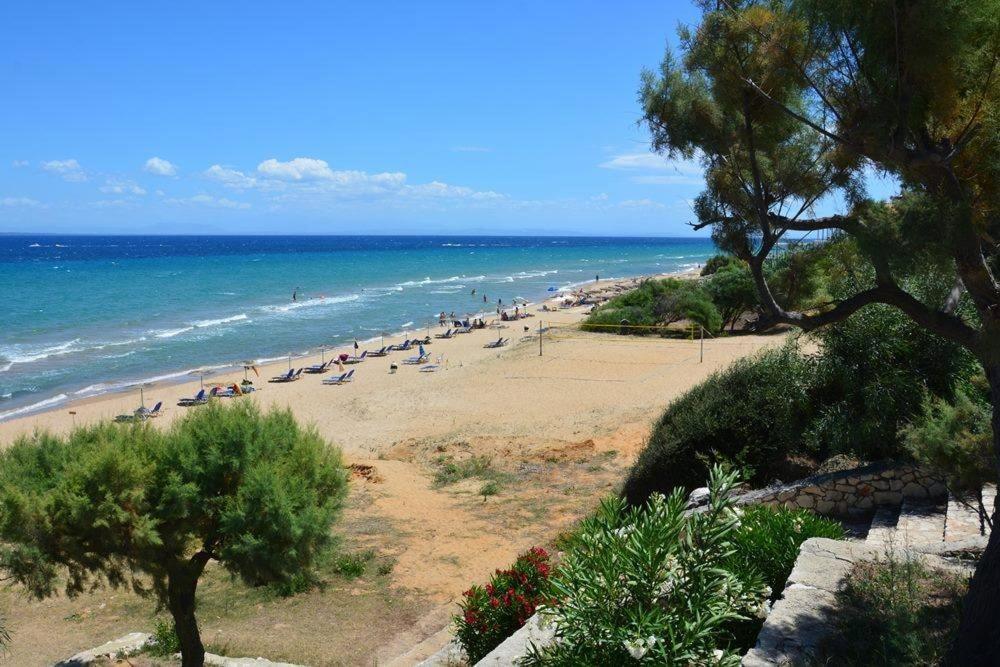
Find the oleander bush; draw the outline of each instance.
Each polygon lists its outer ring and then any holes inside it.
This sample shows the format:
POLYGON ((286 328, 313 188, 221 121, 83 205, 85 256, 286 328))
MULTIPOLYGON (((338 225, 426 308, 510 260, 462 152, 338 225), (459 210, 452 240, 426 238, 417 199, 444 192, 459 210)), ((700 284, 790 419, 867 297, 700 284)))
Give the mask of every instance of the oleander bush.
POLYGON ((742 508, 740 525, 733 541, 733 553, 726 559, 727 567, 735 571, 747 571, 758 575, 771 592, 772 599, 779 597, 804 541, 814 537, 842 539, 844 535, 843 527, 835 521, 821 517, 808 510, 773 507, 765 505, 752 505, 742 508))
POLYGON ((538 546, 519 556, 510 568, 496 571, 486 586, 474 585, 463 594, 460 615, 456 616, 457 636, 471 664, 480 660, 520 627, 534 614, 537 607, 547 600, 545 590, 550 573, 549 554, 538 546))
POLYGON ((676 489, 668 496, 654 493, 644 507, 629 507, 620 499, 605 500, 596 515, 584 521, 576 547, 564 557, 549 586, 556 603, 540 611, 544 623, 554 623, 555 642, 545 647, 532 647, 525 665, 738 664, 740 650, 732 646, 731 625, 766 614, 767 591, 760 577, 749 568, 726 569, 740 531, 740 514, 729 498, 738 476, 715 465, 709 476, 710 497, 706 511, 686 515, 684 490, 676 489))

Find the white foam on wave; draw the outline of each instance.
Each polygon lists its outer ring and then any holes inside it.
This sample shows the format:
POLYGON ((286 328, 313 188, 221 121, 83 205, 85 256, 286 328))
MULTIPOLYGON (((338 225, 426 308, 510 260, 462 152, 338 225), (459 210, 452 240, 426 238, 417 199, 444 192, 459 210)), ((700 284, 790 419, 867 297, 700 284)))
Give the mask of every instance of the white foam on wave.
POLYGON ((11 364, 21 364, 30 363, 50 357, 73 353, 85 349, 79 346, 81 341, 77 338, 60 344, 37 348, 32 348, 20 345, 13 345, 0 348, 0 358, 4 359, 11 364))
POLYGON ((194 326, 187 326, 173 329, 159 330, 151 332, 157 338, 171 338, 184 333, 194 330, 194 326))
POLYGON ((261 306, 259 309, 265 312, 280 313, 285 313, 304 308, 311 308, 355 301, 361 298, 359 294, 350 294, 341 296, 329 297, 319 297, 277 305, 271 305, 261 306))
POLYGON ((203 328, 241 321, 246 321, 249 317, 244 313, 241 314, 224 318, 204 320, 196 321, 189 324, 195 328, 203 328))
POLYGON ((0 421, 4 421, 11 418, 21 415, 42 410, 64 402, 69 397, 65 394, 61 393, 57 395, 29 405, 4 412, 0 412, 0 421))

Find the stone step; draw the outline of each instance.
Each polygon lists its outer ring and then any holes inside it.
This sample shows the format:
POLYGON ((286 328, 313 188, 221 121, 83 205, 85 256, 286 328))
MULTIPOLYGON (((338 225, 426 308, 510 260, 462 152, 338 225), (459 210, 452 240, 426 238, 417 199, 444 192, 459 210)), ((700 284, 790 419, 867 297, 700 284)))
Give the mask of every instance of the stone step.
POLYGON ((923 546, 941 543, 944 539, 947 510, 946 502, 906 498, 902 505, 896 527, 895 545, 900 548, 917 548, 923 546))
MULTIPOLYGON (((947 516, 945 536, 945 542, 955 542, 982 535, 988 534, 988 528, 979 516, 978 505, 974 499, 969 499, 968 503, 962 502, 953 495, 949 495, 947 507, 947 516)), ((996 485, 987 485, 982 489, 983 504, 988 512, 992 512, 996 496, 996 485)))
POLYGON ((899 507, 892 505, 882 505, 877 508, 872 520, 865 543, 878 549, 884 549, 891 544, 893 539, 896 525, 899 514, 899 507))

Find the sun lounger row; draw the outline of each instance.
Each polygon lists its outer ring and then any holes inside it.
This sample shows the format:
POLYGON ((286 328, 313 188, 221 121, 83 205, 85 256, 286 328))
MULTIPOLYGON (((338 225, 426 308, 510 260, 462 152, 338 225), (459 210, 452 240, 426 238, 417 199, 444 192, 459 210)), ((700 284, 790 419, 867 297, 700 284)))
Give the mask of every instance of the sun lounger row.
POLYGON ((139 421, 144 421, 147 419, 155 418, 161 415, 163 404, 161 400, 151 409, 144 407, 140 407, 131 414, 122 414, 115 417, 114 421, 120 423, 127 423, 139 421))

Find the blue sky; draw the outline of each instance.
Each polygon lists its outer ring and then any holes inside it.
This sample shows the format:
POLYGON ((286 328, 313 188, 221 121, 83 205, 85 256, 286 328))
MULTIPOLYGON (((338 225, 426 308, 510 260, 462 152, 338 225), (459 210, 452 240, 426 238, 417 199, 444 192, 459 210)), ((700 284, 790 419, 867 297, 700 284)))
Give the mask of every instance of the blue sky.
POLYGON ((648 153, 645 132, 636 126, 640 69, 657 65, 678 24, 696 21, 696 9, 688 2, 466 2, 419 3, 9 2, 0 25, 0 232, 259 233, 548 233, 689 235, 690 201, 700 190, 700 174, 692 165, 671 164, 648 153))

